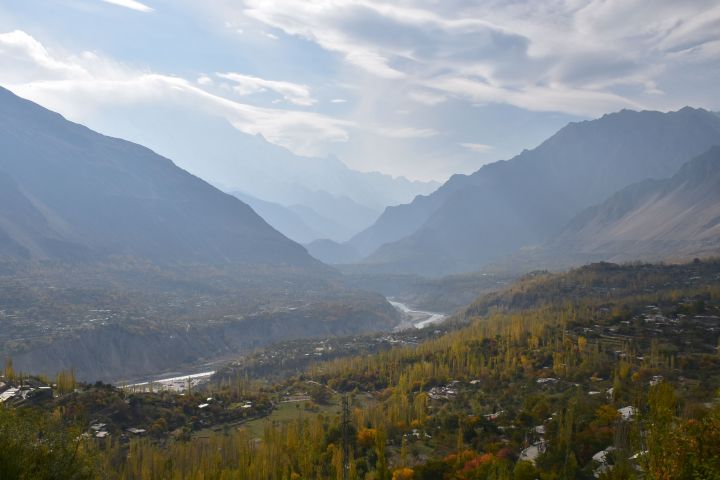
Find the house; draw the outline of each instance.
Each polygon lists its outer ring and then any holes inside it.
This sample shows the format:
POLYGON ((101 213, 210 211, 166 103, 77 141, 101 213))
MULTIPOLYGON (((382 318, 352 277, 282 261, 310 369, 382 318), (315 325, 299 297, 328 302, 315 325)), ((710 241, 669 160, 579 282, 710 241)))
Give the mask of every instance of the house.
POLYGON ((105 423, 93 423, 92 425, 91 423, 90 429, 97 432, 102 431, 105 429, 106 425, 105 423))
POLYGON ((19 394, 20 390, 17 388, 10 388, 0 394, 0 403, 3 403, 13 398, 17 395, 19 394))
POLYGON ((608 400, 612 400, 614 396, 614 389, 613 387, 609 387, 606 392, 606 396, 608 400))
POLYGON ((457 382, 453 382, 443 387, 434 387, 429 390, 428 395, 430 399, 435 400, 445 399, 446 400, 456 395, 458 390, 454 387, 457 382))
POLYGON ((635 407, 631 406, 627 406, 625 407, 620 408, 616 411, 621 415, 622 420, 628 421, 632 419, 632 417, 636 415, 637 414, 637 410, 635 407))
POLYGON ((599 478, 605 473, 609 472, 613 466, 610 462, 608 457, 611 452, 615 450, 615 447, 610 446, 605 449, 600 451, 593 455, 592 460, 598 463, 600 465, 594 470, 593 474, 595 478, 599 478))
POLYGON ((558 382, 558 378, 547 377, 549 378, 541 378, 537 379, 537 383, 542 386, 554 384, 558 382))
POLYGON ((544 441, 540 441, 524 449, 520 454, 518 461, 529 461, 534 465, 538 457, 546 451, 548 443, 544 441))
POLYGON ((428 433, 421 432, 417 429, 413 429, 411 435, 417 439, 419 439, 423 438, 428 439, 432 438, 431 435, 427 434, 428 433))
POLYGON ((600 451, 593 455, 592 460, 593 460, 601 464, 607 464, 609 463, 608 454, 616 449, 614 448, 616 447, 610 446, 605 449, 600 451))
POLYGON ((500 417, 504 412, 505 411, 501 410, 499 411, 494 413, 488 414, 483 415, 484 418, 490 421, 493 421, 500 417))

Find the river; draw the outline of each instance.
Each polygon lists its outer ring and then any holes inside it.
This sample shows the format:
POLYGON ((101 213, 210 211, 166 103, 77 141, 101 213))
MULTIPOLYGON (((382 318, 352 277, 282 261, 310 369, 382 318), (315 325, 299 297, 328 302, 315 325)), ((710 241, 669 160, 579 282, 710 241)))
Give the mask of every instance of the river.
POLYGON ((447 319, 448 315, 441 313, 418 310, 412 309, 404 303, 388 298, 388 302, 399 311, 403 314, 404 318, 402 323, 395 330, 400 330, 412 327, 420 329, 433 325, 441 323, 447 319))
MULTIPOLYGON (((156 376, 149 380, 138 383, 127 384, 123 386, 133 391, 168 390, 180 392, 185 391, 189 385, 193 387, 208 381, 215 371, 206 371, 206 372, 163 378, 156 376)), ((400 325, 395 328, 396 331, 411 328, 416 328, 421 329, 433 325, 441 323, 447 319, 448 315, 441 313, 416 310, 401 302, 388 298, 387 301, 403 315, 403 319, 400 325)))
POLYGON ((192 388, 208 381, 215 371, 209 371, 201 373, 149 380, 144 382, 126 385, 123 387, 135 392, 143 392, 153 390, 169 390, 179 392, 185 391, 189 385, 192 388))

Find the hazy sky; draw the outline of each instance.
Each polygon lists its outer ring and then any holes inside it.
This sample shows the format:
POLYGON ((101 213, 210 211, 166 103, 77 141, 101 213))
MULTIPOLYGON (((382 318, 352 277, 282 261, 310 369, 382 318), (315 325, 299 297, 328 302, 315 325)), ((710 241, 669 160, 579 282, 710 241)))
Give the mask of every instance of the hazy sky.
POLYGON ((472 172, 484 163, 505 158, 532 147, 569 121, 590 118, 623 108, 668 110, 688 105, 720 110, 720 4, 716 1, 639 0, 491 1, 431 0, 385 2, 370 0, 4 0, 0 5, 0 85, 108 134, 123 135, 121 125, 151 108, 170 111, 164 129, 183 121, 183 116, 223 116, 242 132, 258 134, 301 155, 336 155, 353 168, 380 171, 416 179, 446 179, 450 174, 472 172))

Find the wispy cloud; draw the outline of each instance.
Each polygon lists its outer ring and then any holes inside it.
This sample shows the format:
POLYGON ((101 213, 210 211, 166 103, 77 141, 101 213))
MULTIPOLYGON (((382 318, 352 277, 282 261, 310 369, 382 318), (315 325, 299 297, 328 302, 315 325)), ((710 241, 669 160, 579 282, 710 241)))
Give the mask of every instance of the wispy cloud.
POLYGON ((414 101, 428 106, 434 106, 444 102, 447 100, 447 96, 435 92, 429 91, 421 91, 411 91, 408 95, 409 98, 414 101))
POLYGON ((200 75, 202 76, 198 77, 197 82, 200 86, 201 85, 205 86, 213 84, 213 79, 206 75, 200 75))
POLYGON ((527 110, 564 112, 575 115, 594 116, 617 108, 652 107, 659 108, 669 103, 661 81, 667 77, 674 88, 684 88, 672 78, 673 72, 682 76, 685 61, 718 63, 717 32, 720 28, 720 6, 710 0, 673 1, 615 0, 568 1, 564 0, 503 2, 493 0, 478 2, 459 0, 445 2, 411 1, 350 0, 331 2, 316 0, 287 0, 280 2, 245 0, 242 5, 220 0, 218 4, 228 16, 234 13, 315 43, 330 52, 338 53, 347 63, 381 79, 403 82, 409 99, 432 107, 449 96, 474 102, 510 104, 527 110), (394 32, 388 36, 377 32, 394 32))
POLYGON ((146 5, 135 0, 102 0, 103 2, 123 7, 142 12, 150 12, 154 11, 154 9, 146 5))
POLYGON ((486 153, 494 149, 489 145, 477 143, 460 143, 461 146, 467 149, 476 153, 486 153))
POLYGON ((439 132, 433 129, 427 128, 398 127, 396 128, 379 128, 375 131, 380 135, 392 138, 402 139, 425 138, 436 136, 439 132))
MULTIPOLYGON (((179 21, 154 25, 168 31, 167 45, 143 22, 131 25, 107 25, 109 35, 82 48, 113 50, 116 60, 99 51, 67 53, 61 49, 93 40, 73 33, 89 21, 113 21, 106 16, 90 17, 97 8, 83 9, 83 15, 68 16, 64 33, 19 11, 12 17, 41 29, 45 46, 22 32, 9 32, 0 45, 0 81, 42 103, 83 120, 84 110, 95 109, 97 119, 106 104, 126 102, 172 102, 221 115, 243 131, 262 133, 265 138, 299 153, 337 154, 356 168, 371 168, 404 175, 440 176, 476 169, 481 159, 504 158, 536 143, 575 117, 592 117, 623 108, 670 110, 689 104, 719 110, 716 75, 720 68, 720 6, 716 0, 545 0, 442 0, 208 0, 204 2, 180 0, 163 3, 163 12, 176 18, 205 16, 189 31, 179 21), (117 44, 119 34, 144 36, 146 48, 139 52, 117 44), (492 151, 483 155, 461 143, 494 145, 492 151), (171 58, 166 54, 176 45, 196 45, 171 58), (521 121, 535 121, 533 129, 513 130, 521 121), (220 78, 211 72, 240 75, 236 81, 220 78), (183 73, 183 78, 171 76, 169 68, 183 73), (177 35, 187 35, 184 42, 173 42, 177 35), (482 138, 472 139, 472 132, 482 132, 482 138), (272 42, 266 33, 281 37, 272 42)), ((112 0, 115 4, 145 12, 161 4, 153 0, 112 0)), ((143 20, 161 20, 157 15, 143 15, 143 20)))
MULTIPOLYGON (((311 112, 266 108, 243 103, 223 97, 202 88, 205 82, 202 77, 195 83, 180 77, 137 70, 90 52, 85 52, 78 55, 62 55, 53 52, 23 30, 0 34, 0 83, 20 95, 80 121, 95 110, 107 105, 147 104, 154 105, 165 103, 188 106, 197 110, 225 118, 241 131, 252 134, 261 134, 270 141, 300 153, 313 153, 318 142, 343 142, 348 140, 350 122, 311 112)), ((298 102, 310 102, 304 89, 283 84, 273 86, 298 102)))
POLYGON ((310 106, 317 102, 311 96, 310 91, 308 86, 284 81, 277 81, 236 73, 218 73, 217 76, 223 79, 233 82, 233 90, 240 95, 248 95, 269 90, 281 95, 284 99, 291 103, 302 106, 310 106))

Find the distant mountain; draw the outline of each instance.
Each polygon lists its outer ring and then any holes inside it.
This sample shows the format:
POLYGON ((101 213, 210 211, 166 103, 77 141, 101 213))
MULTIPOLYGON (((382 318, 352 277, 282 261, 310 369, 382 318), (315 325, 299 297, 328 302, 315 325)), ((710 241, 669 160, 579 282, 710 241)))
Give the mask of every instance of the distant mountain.
POLYGON ((323 234, 319 238, 328 238, 338 241, 346 241, 359 231, 373 224, 380 214, 380 210, 371 209, 354 201, 347 197, 337 197, 322 191, 298 193, 298 203, 292 204, 287 207, 301 216, 306 223, 323 234))
POLYGON ((326 264, 339 264, 356 261, 362 258, 359 253, 352 245, 340 243, 327 239, 319 239, 305 245, 310 255, 326 264))
POLYGON ((434 275, 474 270, 525 246, 543 244, 575 215, 587 207, 601 202, 621 188, 647 178, 667 178, 677 171, 683 163, 720 142, 720 117, 705 110, 686 107, 676 112, 623 111, 595 120, 569 124, 534 150, 524 152, 510 160, 493 163, 468 176, 456 175, 431 195, 417 198, 409 204, 387 209, 372 227, 354 237, 349 243, 364 254, 376 248, 357 268, 367 271, 417 273, 434 275))
POLYGON ((271 227, 243 202, 220 191, 146 148, 123 140, 104 136, 0 88, 0 254, 14 258, 66 260, 104 259, 111 256, 130 256, 159 263, 182 264, 264 264, 315 267, 319 265, 300 245, 291 241, 271 227))
POLYGON ((648 180, 629 186, 615 194, 601 204, 587 209, 578 215, 554 238, 536 253, 537 260, 543 259, 546 266, 554 266, 573 258, 581 262, 603 260, 616 261, 686 259, 712 254, 720 254, 720 145, 686 163, 673 177, 663 180, 648 180))
POLYGON ((321 239, 327 239, 337 243, 349 239, 357 229, 358 222, 368 226, 379 214, 375 212, 370 212, 367 208, 357 204, 348 199, 337 199, 324 192, 316 192, 312 197, 308 197, 308 203, 318 206, 317 208, 333 217, 342 219, 340 223, 322 215, 309 206, 296 204, 288 206, 266 201, 241 192, 234 192, 229 193, 251 206, 258 214, 272 226, 290 239, 302 244, 306 244, 321 239), (346 220, 353 219, 352 223, 346 220))
MULTIPOLYGON (((111 124, 99 118, 97 123, 103 126, 103 131, 119 132, 124 137, 145 145, 175 161, 181 167, 226 191, 239 191, 256 198, 286 206, 306 206, 347 230, 344 240, 371 225, 386 206, 410 202, 416 195, 431 193, 440 183, 411 181, 401 177, 396 178, 375 172, 361 172, 350 169, 340 160, 334 157, 323 158, 300 156, 268 141, 260 135, 250 135, 237 130, 225 119, 186 111, 180 108, 167 109, 157 108, 150 112, 143 110, 142 115, 113 115, 111 124), (168 116, 173 118, 172 127, 167 122, 168 116)), ((322 231, 325 237, 337 237, 329 231, 322 231)))
POLYGON ((322 234, 310 227, 303 219, 301 215, 289 208, 276 203, 265 201, 240 192, 227 192, 247 204, 259 215, 274 228, 287 237, 299 243, 307 243, 322 237, 322 234))
POLYGON ((333 215, 336 221, 322 215, 309 206, 295 204, 286 208, 298 215, 308 226, 318 233, 313 239, 308 240, 308 242, 319 239, 327 238, 336 241, 343 241, 348 239, 357 229, 354 227, 343 224, 337 223, 337 217, 333 215))

